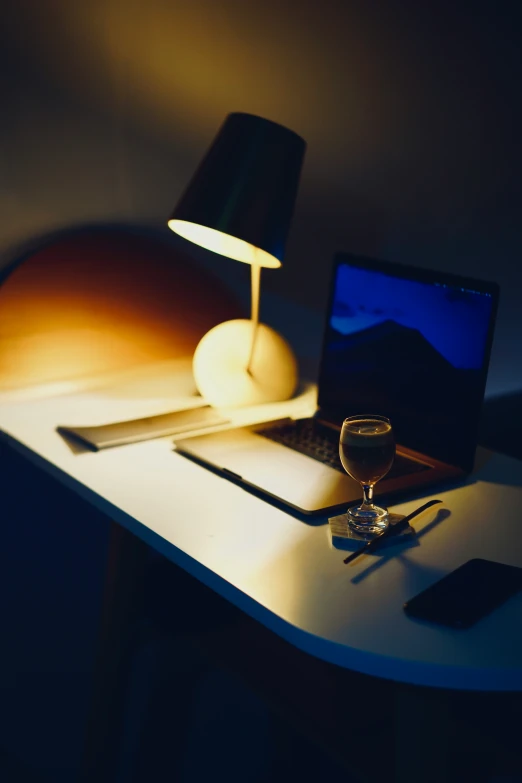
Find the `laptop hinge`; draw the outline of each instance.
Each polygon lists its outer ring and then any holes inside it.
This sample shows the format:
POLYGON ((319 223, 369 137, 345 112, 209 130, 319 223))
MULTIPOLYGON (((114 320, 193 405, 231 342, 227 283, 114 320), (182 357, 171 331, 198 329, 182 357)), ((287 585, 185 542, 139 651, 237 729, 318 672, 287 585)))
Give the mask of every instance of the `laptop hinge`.
POLYGON ((329 416, 325 410, 317 409, 312 418, 316 421, 320 423, 321 425, 326 426, 338 432, 340 432, 342 425, 343 420, 338 417, 333 416, 329 416))

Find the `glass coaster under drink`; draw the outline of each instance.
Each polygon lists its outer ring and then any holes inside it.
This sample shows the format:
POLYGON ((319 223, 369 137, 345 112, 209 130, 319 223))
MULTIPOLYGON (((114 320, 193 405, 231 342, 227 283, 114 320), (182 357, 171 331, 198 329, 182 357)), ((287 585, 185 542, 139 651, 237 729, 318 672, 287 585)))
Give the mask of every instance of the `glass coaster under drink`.
MULTIPOLYGON (((339 515, 329 518, 329 532, 332 545, 334 548, 353 551, 359 548, 364 544, 376 537, 376 534, 359 534, 350 526, 347 512, 339 515)), ((397 544, 403 544, 410 543, 415 539, 416 531, 410 525, 406 529, 396 534, 391 533, 384 538, 376 552, 377 555, 379 552, 397 544)), ((405 515, 389 513, 387 519, 391 528, 403 519, 405 515)))

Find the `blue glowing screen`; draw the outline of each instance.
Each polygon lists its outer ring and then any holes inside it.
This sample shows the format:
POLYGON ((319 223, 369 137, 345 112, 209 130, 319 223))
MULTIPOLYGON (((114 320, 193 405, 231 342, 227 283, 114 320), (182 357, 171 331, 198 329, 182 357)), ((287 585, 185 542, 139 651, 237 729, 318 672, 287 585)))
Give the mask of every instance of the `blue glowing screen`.
POLYGON ((341 262, 337 268, 332 303, 327 326, 320 383, 320 405, 336 409, 347 415, 354 413, 380 413, 390 416, 399 442, 453 464, 466 463, 470 440, 474 439, 483 397, 493 299, 490 293, 439 283, 419 281, 341 262))

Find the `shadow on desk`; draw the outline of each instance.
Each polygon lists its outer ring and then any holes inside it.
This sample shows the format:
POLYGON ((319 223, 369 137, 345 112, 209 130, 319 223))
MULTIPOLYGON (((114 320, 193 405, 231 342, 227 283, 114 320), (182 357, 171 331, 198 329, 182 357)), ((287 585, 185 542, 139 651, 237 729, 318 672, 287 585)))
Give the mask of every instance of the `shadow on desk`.
MULTIPOLYGON (((421 545, 420 539, 431 531, 439 524, 451 516, 451 511, 447 509, 440 509, 433 520, 422 528, 413 539, 405 544, 398 544, 382 551, 380 556, 376 559, 373 555, 369 557, 370 564, 362 570, 359 570, 356 575, 351 580, 353 584, 358 584, 385 565, 391 558, 402 558, 405 553, 407 558, 407 550, 421 545)), ((434 574, 433 582, 444 575, 443 570, 434 574)), ((412 567, 411 563, 408 564, 412 567)), ((418 568, 418 566, 413 567, 418 568)))

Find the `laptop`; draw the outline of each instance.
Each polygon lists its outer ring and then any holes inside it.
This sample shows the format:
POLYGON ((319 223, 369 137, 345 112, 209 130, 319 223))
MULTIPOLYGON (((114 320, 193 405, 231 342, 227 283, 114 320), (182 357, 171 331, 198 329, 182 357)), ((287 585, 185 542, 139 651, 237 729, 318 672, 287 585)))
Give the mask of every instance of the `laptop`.
POLYGON ((382 414, 391 420, 398 448, 392 470, 375 486, 375 497, 386 498, 464 476, 473 468, 477 434, 485 387, 499 294, 497 284, 339 252, 334 259, 318 385, 317 409, 313 417, 297 420, 285 419, 175 441, 177 451, 266 496, 305 515, 321 514, 343 508, 361 498, 361 486, 345 473, 339 459, 338 442, 343 419, 353 414, 382 414))

